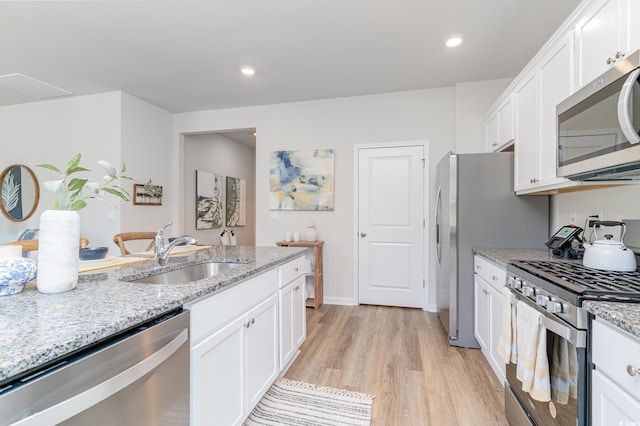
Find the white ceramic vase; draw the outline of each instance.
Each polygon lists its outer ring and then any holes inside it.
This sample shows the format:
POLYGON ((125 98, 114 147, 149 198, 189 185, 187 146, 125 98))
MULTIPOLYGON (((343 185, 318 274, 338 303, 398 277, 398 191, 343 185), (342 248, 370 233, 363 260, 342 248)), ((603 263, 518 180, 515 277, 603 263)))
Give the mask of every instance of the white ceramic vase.
POLYGON ((79 254, 79 216, 76 211, 58 210, 48 210, 42 213, 40 220, 38 255, 37 288, 41 293, 58 293, 72 290, 77 286, 78 278, 79 254))
POLYGON ((311 242, 316 241, 318 236, 316 228, 309 227, 306 229, 305 236, 306 241, 310 241, 311 242))

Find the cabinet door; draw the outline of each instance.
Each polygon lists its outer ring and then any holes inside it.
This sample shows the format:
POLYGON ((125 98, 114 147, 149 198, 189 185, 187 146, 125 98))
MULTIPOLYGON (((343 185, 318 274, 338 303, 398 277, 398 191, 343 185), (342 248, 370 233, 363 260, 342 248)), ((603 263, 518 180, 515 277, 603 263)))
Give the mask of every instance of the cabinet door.
POLYGON ((474 317, 474 333, 484 353, 489 345, 489 297, 488 284, 476 274, 474 276, 474 305, 475 310, 474 317))
POLYGON ((486 151, 487 152, 491 152, 495 151, 498 147, 498 117, 497 113, 489 117, 485 125, 486 151))
POLYGON ((576 80, 579 88, 593 80, 613 65, 616 60, 616 53, 626 53, 626 37, 622 37, 626 28, 623 28, 625 21, 621 19, 622 9, 625 5, 626 0, 594 0, 585 11, 585 13, 576 26, 576 69, 577 75, 576 80))
POLYGON ((538 111, 538 84, 536 72, 532 72, 525 77, 515 91, 516 121, 516 136, 517 140, 515 152, 515 162, 514 169, 515 179, 514 186, 516 191, 537 186, 539 179, 539 145, 538 122, 539 118, 538 111))
POLYGON ((557 122, 556 105, 571 95, 573 79, 571 73, 571 64, 573 60, 572 32, 548 51, 541 60, 539 71, 539 87, 540 143, 540 182, 546 184, 560 183, 568 180, 561 178, 557 178, 557 122))
POLYGON ((246 411, 243 403, 245 390, 243 384, 243 350, 244 346, 243 325, 245 318, 241 317, 214 333, 191 349, 191 425, 208 425, 215 424, 234 425, 239 424, 245 419, 246 411))
POLYGON ((627 48, 628 54, 640 49, 640 25, 637 24, 640 22, 640 2, 637 0, 626 0, 627 11, 625 15, 626 19, 627 35, 627 48))
POLYGON ((592 382, 591 389, 593 425, 600 426, 632 424, 636 424, 640 418, 640 402, 616 385, 604 375, 597 370, 592 370, 592 382))
POLYGON ((294 347, 293 352, 295 353, 302 344, 306 338, 306 301, 304 296, 305 284, 305 277, 301 276, 293 283, 294 287, 293 308, 293 337, 294 347))
MULTIPOLYGON (((279 290, 279 367, 281 372, 285 368, 293 356, 294 352, 294 315, 295 293, 294 288, 299 279, 279 290)), ((304 277, 302 279, 304 283, 304 277)))
POLYGON ((498 143, 500 147, 504 146, 515 139, 514 122, 514 106, 511 98, 509 96, 498 109, 498 143))
POLYGON ((248 312, 246 316, 249 326, 245 328, 246 338, 245 342, 246 372, 246 392, 248 404, 248 410, 245 415, 249 414, 251 409, 258 403, 264 393, 277 377, 278 371, 277 326, 278 328, 277 305, 278 298, 275 294, 248 312))
POLYGON ((500 382, 504 383, 506 376, 506 366, 502 358, 497 351, 500 333, 502 325, 503 296, 499 291, 491 287, 488 288, 490 301, 489 311, 490 335, 488 349, 489 361, 500 382))

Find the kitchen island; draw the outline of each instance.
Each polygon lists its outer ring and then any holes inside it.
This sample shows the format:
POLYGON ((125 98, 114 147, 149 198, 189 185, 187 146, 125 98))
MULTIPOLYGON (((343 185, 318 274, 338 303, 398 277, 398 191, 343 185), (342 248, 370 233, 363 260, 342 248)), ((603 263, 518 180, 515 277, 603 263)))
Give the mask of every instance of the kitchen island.
POLYGON ((167 265, 162 267, 155 267, 152 259, 118 267, 106 268, 80 274, 77 288, 68 292, 56 294, 39 293, 34 283, 30 283, 22 293, 0 298, 0 386, 34 369, 45 366, 60 358, 85 348, 194 300, 222 291, 304 253, 304 248, 224 246, 214 246, 206 249, 172 255, 167 265), (154 273, 171 271, 192 264, 211 262, 249 262, 207 279, 187 284, 151 284, 131 283, 122 280, 140 278, 154 273))

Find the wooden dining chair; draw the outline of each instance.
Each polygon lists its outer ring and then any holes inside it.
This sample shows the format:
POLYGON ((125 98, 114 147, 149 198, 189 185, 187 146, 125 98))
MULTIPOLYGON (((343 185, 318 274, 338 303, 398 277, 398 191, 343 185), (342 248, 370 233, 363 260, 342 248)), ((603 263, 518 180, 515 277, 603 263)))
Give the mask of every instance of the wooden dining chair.
MULTIPOLYGON (((9 243, 5 243, 5 245, 22 245, 22 251, 25 252, 34 251, 38 250, 39 244, 39 239, 32 239, 30 240, 21 240, 9 243)), ((79 248, 85 248, 89 246, 89 240, 85 238, 80 238, 79 243, 79 248)))
POLYGON ((140 240, 151 240, 148 246, 144 251, 148 251, 152 249, 154 245, 154 240, 157 232, 125 232, 114 235, 113 240, 119 247, 123 256, 131 254, 131 252, 127 249, 125 245, 125 241, 140 240))

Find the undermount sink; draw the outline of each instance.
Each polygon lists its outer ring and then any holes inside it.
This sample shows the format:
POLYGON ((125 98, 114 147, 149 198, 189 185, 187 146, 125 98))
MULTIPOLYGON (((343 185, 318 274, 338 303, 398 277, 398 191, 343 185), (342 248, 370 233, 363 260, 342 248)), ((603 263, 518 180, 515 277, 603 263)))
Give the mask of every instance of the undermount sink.
POLYGON ((216 275, 246 264, 249 262, 230 263, 232 262, 209 262, 200 264, 192 265, 179 269, 150 275, 143 278, 129 280, 125 278, 124 281, 135 283, 162 284, 174 284, 189 283, 212 277, 216 275))

